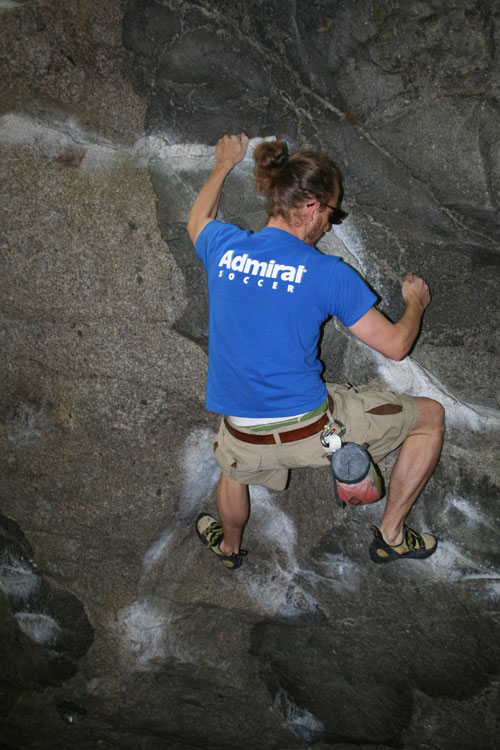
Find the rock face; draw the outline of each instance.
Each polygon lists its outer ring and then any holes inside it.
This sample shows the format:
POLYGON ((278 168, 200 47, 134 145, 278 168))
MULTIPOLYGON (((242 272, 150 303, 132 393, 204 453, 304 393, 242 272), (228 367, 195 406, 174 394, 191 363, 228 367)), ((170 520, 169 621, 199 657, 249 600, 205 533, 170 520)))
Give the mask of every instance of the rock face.
MULTIPOLYGON (((493 750, 499 742, 499 563, 498 554, 499 436, 498 337, 500 157, 500 10, 493 0, 259 2, 159 0, 0 1, 0 167, 2 386, 0 391, 2 671, 0 704, 3 748, 227 749, 372 748, 493 750), (252 487, 252 515, 244 539, 250 553, 241 570, 230 574, 195 539, 192 522, 201 508, 213 510, 219 471, 211 449, 219 418, 204 411, 207 329, 205 279, 185 231, 189 207, 213 165, 213 145, 224 132, 248 132, 251 153, 227 179, 219 217, 256 230, 266 219, 253 187, 251 151, 261 138, 287 139, 290 150, 308 146, 327 152, 342 168, 349 219, 320 241, 321 251, 342 256, 362 273, 381 298, 380 308, 395 319, 402 311, 400 281, 408 270, 426 277, 434 297, 412 356, 400 363, 388 362, 355 342, 334 320, 325 325, 321 348, 326 378, 435 397, 446 409, 447 437, 439 465, 411 515, 413 526, 432 529, 440 538, 439 551, 428 561, 376 567, 368 560, 369 526, 380 519, 381 504, 341 510, 334 503, 329 470, 297 471, 283 494, 252 487)), ((380 465, 387 479, 394 456, 380 465)))
POLYGON ((30 546, 16 523, 0 514, 0 575, 2 583, 2 683, 1 693, 5 702, 0 708, 1 715, 8 714, 16 702, 17 694, 34 687, 63 682, 76 673, 78 658, 84 655, 92 643, 94 633, 81 604, 74 595, 59 588, 55 589, 36 568, 30 546))

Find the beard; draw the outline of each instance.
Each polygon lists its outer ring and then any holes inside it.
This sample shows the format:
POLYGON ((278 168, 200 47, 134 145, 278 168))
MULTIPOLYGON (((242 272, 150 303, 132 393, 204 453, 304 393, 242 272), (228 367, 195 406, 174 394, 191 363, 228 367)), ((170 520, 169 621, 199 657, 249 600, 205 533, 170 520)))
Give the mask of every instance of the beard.
POLYGON ((324 234, 326 229, 324 228, 325 222, 324 218, 318 216, 314 223, 310 227, 305 235, 304 240, 307 244, 311 245, 315 245, 324 234))

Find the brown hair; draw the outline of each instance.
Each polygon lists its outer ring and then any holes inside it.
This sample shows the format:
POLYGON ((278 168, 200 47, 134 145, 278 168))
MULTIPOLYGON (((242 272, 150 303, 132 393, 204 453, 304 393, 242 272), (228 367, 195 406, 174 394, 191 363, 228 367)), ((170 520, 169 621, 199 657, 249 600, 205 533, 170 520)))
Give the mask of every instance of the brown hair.
POLYGON ((314 198, 326 204, 330 201, 338 186, 341 187, 341 174, 335 164, 323 154, 311 150, 297 151, 289 157, 286 144, 280 140, 260 143, 254 151, 256 185, 258 192, 267 198, 267 212, 270 217, 281 215, 289 222, 294 211, 308 199, 314 198))

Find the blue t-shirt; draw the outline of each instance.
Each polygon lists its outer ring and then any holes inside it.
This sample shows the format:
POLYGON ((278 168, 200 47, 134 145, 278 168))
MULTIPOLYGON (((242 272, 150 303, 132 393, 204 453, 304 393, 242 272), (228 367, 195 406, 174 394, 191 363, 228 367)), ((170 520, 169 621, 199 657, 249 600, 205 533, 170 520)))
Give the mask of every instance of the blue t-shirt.
POLYGON ((213 220, 207 224, 196 239, 196 253, 206 268, 209 294, 209 365, 207 378, 206 409, 219 413, 245 417, 275 417, 304 413, 318 407, 327 396, 326 386, 321 378, 322 365, 318 359, 318 343, 321 324, 330 316, 336 316, 345 326, 351 326, 361 318, 376 301, 376 297, 353 269, 335 256, 325 255, 284 230, 267 227, 256 233, 213 220))

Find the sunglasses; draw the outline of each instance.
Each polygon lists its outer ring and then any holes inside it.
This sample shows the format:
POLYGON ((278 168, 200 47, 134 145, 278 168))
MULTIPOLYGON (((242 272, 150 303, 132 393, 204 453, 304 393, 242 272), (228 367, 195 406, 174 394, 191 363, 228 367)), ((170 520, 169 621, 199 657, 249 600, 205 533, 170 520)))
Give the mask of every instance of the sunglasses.
MULTIPOLYGON (((348 213, 338 208, 325 203, 320 203, 330 209, 329 219, 329 223, 333 225, 340 225, 348 215, 348 213)), ((305 204, 309 207, 315 204, 311 203, 309 204, 305 204)))

